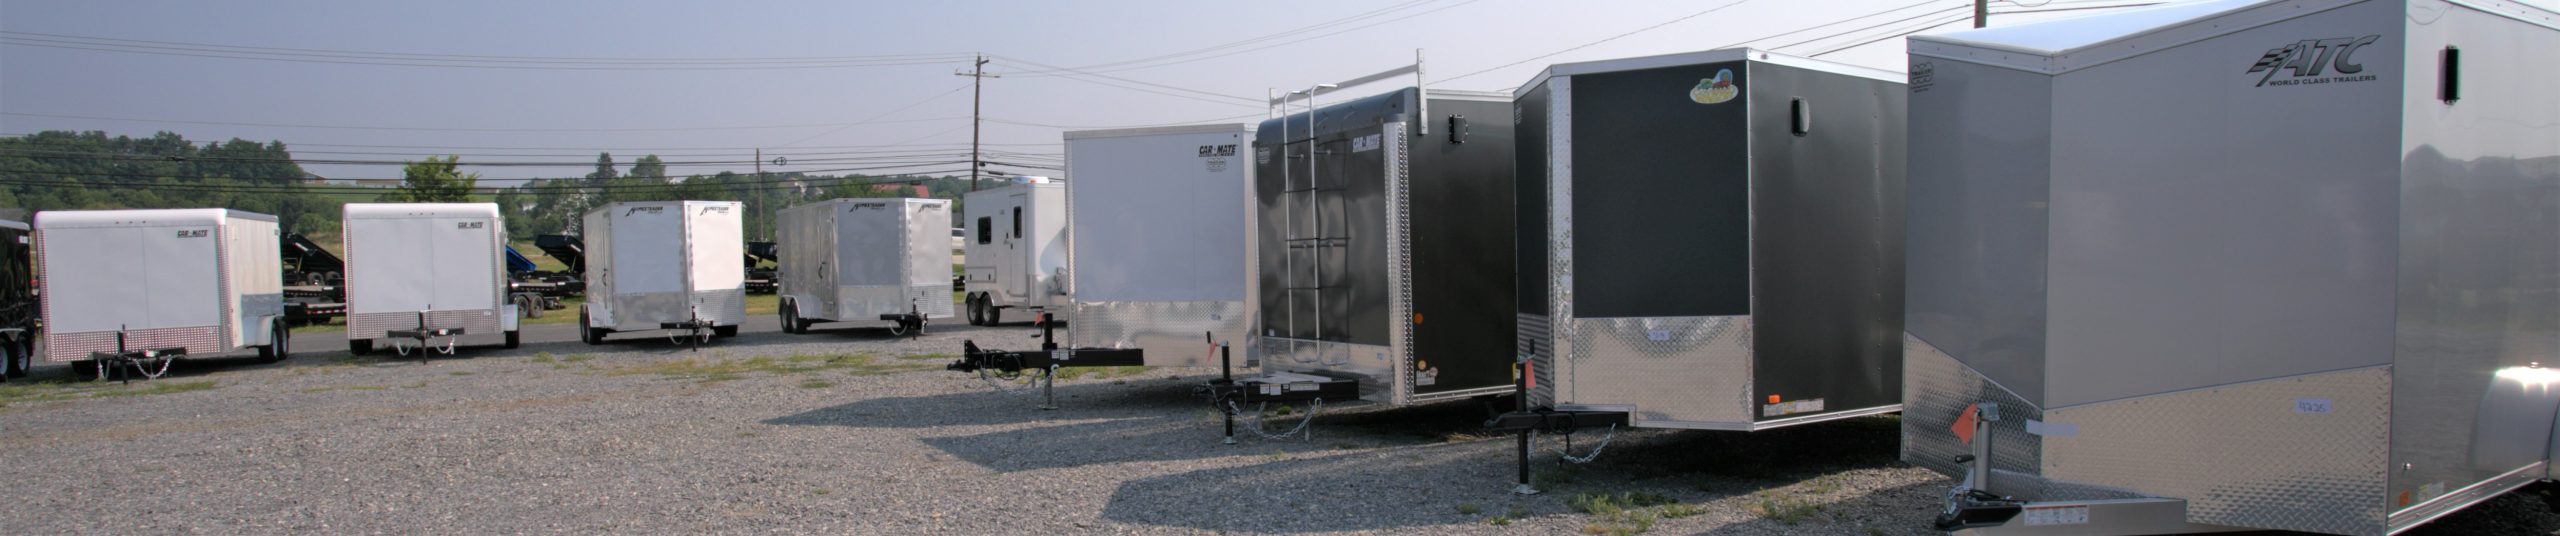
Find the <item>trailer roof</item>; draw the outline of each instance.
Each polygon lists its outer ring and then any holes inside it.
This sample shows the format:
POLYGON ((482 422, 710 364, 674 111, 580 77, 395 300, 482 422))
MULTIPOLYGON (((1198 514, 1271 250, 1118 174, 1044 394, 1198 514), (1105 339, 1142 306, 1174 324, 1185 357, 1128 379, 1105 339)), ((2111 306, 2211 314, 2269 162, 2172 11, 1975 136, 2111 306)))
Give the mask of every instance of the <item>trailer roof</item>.
POLYGON ((1217 124, 1182 125, 1073 131, 1065 132, 1062 139, 1067 140, 1090 138, 1100 138, 1199 133, 1252 133, 1252 125, 1240 123, 1221 123, 1217 124))
POLYGON ((220 225, 228 219, 245 219, 275 222, 276 218, 270 215, 227 209, 208 208, 200 209, 69 210, 37 212, 34 225, 39 228, 118 227, 139 227, 181 225, 220 225))
POLYGON ((0 228, 4 228, 22 230, 30 230, 31 228, 28 223, 11 220, 0 220, 0 228))
MULTIPOLYGON (((2362 2, 2357 0, 2209 0, 2118 11, 2007 26, 1909 37, 1908 48, 1910 55, 1970 62, 2047 74, 2059 74, 2244 31, 2362 2)), ((2449 4, 2560 30, 2560 15, 2550 8, 2512 1, 2448 0, 2449 4)))
POLYGON ((1711 50, 1627 58, 1555 64, 1551 65, 1512 92, 1513 97, 1525 94, 1543 84, 1552 77, 1649 69, 1674 66, 1737 61, 1754 61, 1899 83, 1905 82, 1907 77, 1900 73, 1778 53, 1752 48, 1727 48, 1711 50))
POLYGON ((829 207, 866 202, 903 202, 909 205, 937 205, 948 204, 952 200, 935 198, 896 197, 891 198, 838 198, 804 203, 780 209, 782 211, 795 211, 810 210, 822 207, 829 207))
POLYGON ((390 219, 416 217, 480 217, 495 218, 500 215, 496 203, 348 203, 344 207, 346 217, 352 219, 390 219))

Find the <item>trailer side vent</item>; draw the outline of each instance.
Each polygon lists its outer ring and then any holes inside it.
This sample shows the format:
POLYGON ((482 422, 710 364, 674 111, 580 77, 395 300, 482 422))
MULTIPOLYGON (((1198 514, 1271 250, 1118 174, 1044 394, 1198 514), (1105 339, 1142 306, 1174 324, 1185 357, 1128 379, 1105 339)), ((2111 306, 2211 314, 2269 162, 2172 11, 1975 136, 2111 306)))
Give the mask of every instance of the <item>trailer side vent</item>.
POLYGON ((2460 52, 2457 47, 2447 46, 2441 53, 2439 99, 2445 103, 2450 104, 2460 99, 2460 52))
POLYGON ((1809 107, 1802 98, 1792 99, 1790 109, 1791 131, 1795 136, 1802 137, 1809 134, 1810 126, 1810 114, 1809 107))
POLYGON ((1468 124, 1464 115, 1453 115, 1448 117, 1447 130, 1450 144, 1464 144, 1468 130, 1468 124))

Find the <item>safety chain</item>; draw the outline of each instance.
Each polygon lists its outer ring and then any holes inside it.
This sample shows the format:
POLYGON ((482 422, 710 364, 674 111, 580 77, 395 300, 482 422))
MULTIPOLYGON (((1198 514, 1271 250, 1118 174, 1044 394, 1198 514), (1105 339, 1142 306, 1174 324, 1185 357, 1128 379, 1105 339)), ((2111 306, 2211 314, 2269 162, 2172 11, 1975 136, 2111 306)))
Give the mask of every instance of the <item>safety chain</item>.
MULTIPOLYGON (((1298 435, 1303 431, 1305 440, 1312 441, 1311 423, 1321 411, 1322 398, 1312 399, 1306 416, 1291 429, 1275 434, 1265 431, 1265 425, 1263 421, 1263 413, 1267 408, 1268 402, 1261 403, 1248 419, 1248 430, 1264 439, 1273 440, 1284 440, 1293 435, 1298 435)), ((1243 414, 1238 404, 1229 399, 1228 404, 1230 411, 1243 414)))
POLYGON ((1565 441, 1564 447, 1556 450, 1562 461, 1578 464, 1588 463, 1599 457, 1612 442, 1617 425, 1612 423, 1604 437, 1598 445, 1586 455, 1576 457, 1569 452, 1571 446, 1571 433, 1561 434, 1565 441))

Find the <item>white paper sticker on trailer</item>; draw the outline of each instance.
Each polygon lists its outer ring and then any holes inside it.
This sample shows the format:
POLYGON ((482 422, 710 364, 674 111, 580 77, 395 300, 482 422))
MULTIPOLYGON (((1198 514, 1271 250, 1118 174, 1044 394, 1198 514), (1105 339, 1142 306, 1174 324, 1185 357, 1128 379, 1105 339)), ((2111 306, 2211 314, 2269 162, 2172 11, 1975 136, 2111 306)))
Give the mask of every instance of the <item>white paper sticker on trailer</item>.
POLYGON ((2294 412, 2304 414, 2328 414, 2332 412, 2332 400, 2323 398, 2299 398, 2294 401, 2294 412))
POLYGON ((2026 506, 2020 516, 2023 525, 2031 526, 2088 524, 2088 505, 2071 505, 2069 506, 2026 506))
POLYGON ((1371 134, 1369 135, 1352 139, 1354 153, 1371 151, 1379 149, 1382 144, 1382 134, 1371 134))

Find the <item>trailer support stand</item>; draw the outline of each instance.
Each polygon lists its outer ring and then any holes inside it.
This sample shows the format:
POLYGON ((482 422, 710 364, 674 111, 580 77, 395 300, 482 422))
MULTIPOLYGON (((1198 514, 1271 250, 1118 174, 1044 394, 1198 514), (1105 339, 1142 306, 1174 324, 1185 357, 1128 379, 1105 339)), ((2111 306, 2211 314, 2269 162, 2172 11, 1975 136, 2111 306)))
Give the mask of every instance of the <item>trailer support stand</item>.
MULTIPOLYGON (((1231 347, 1225 342, 1215 342, 1220 355, 1221 369, 1221 381, 1229 385, 1233 384, 1231 347)), ((1224 436, 1221 444, 1232 445, 1237 444, 1234 434, 1235 410, 1231 406, 1218 408, 1224 418, 1224 436)), ((1207 337, 1214 337, 1214 334, 1208 334, 1207 337)))
POLYGON ((132 350, 128 349, 126 329, 120 327, 116 335, 116 350, 112 352, 92 352, 90 356, 97 369, 98 381, 108 381, 110 370, 120 372, 129 366, 134 374, 124 376, 121 381, 129 384, 133 376, 139 375, 147 379, 155 379, 165 374, 176 358, 186 355, 185 347, 132 350), (160 361, 160 371, 156 373, 150 372, 145 364, 146 360, 160 361))
MULTIPOLYGON (((1532 484, 1529 464, 1530 444, 1532 431, 1524 429, 1519 432, 1516 439, 1517 483, 1512 493, 1519 495, 1532 495, 1540 493, 1532 484)), ((1527 411, 1529 407, 1529 398, 1527 389, 1530 360, 1535 351, 1534 341, 1530 353, 1516 356, 1514 369, 1515 377, 1514 387, 1515 411, 1527 411)))
POLYGON ((1965 479, 1949 492, 1944 508, 1933 520, 1933 526, 1941 531, 2000 526, 2024 512, 2024 501, 1991 492, 1992 472, 1990 466, 1994 430, 1993 423, 2000 420, 1997 403, 1985 401, 1966 409, 1972 416, 1971 454, 1959 456, 1955 461, 1968 465, 1965 479))

